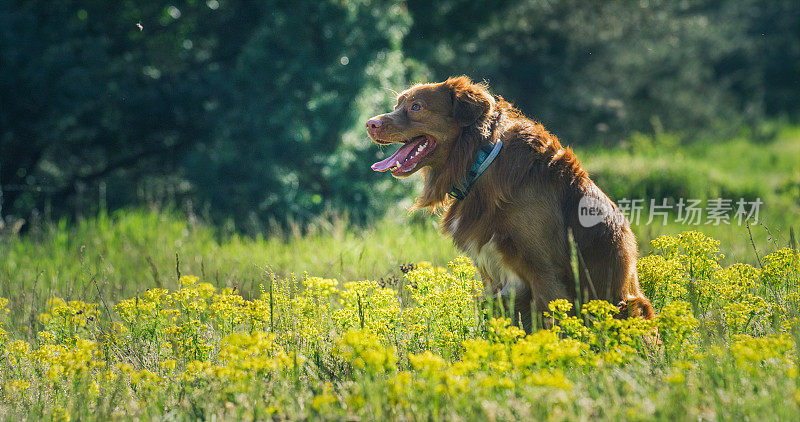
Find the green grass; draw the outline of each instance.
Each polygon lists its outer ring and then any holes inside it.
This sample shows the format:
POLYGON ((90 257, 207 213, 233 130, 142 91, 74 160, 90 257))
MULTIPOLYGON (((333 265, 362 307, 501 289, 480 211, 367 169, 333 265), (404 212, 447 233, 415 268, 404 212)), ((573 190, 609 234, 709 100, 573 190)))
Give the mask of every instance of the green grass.
POLYGON ((231 288, 219 288, 184 274, 171 290, 152 288, 124 298, 97 300, 83 292, 77 301, 51 300, 29 320, 32 336, 13 324, 20 311, 13 296, 11 314, 4 313, 5 299, 0 300, 0 420, 214 419, 219 420, 642 420, 788 420, 798 413, 800 402, 800 254, 788 248, 766 257, 763 270, 740 264, 726 268, 719 265, 718 242, 697 232, 658 239, 659 253, 642 259, 638 267, 642 284, 659 312, 654 320, 613 318, 618 309, 602 300, 584 303, 578 317, 570 313, 573 304, 561 299, 550 304, 552 326, 527 336, 503 318, 498 304, 484 300, 476 270, 466 258, 458 258, 445 269, 421 263, 398 280, 342 283, 317 277, 266 277, 252 296, 231 288))
POLYGON ((721 241, 728 263, 739 262, 756 263, 755 245, 759 257, 789 244, 789 228, 793 226, 796 233, 800 222, 800 129, 794 125, 780 128, 774 140, 757 143, 744 138, 699 142, 682 147, 676 137, 666 134, 650 137, 638 135, 625 145, 615 148, 592 147, 576 151, 593 180, 615 201, 625 198, 644 198, 649 205, 649 199, 655 199, 658 205, 664 197, 674 201, 679 198, 707 200, 717 198, 732 199, 734 204, 741 198, 752 201, 759 197, 763 202, 759 214, 760 224, 752 225, 750 230, 731 219, 732 224, 694 226, 676 223, 674 215, 669 218, 667 225, 655 224, 646 225, 649 215, 647 209, 643 210, 640 224, 631 225, 639 240, 641 254, 647 254, 650 240, 664 234, 675 234, 688 230, 698 230, 721 241))
POLYGON ((471 293, 476 271, 462 260, 447 272, 426 265, 405 275, 400 266, 423 261, 443 267, 460 253, 437 231, 435 218, 396 211, 368 227, 352 227, 345 218, 323 217, 308 226, 254 238, 228 234, 172 210, 123 210, 69 223, 46 223, 22 235, 0 237, 0 297, 9 299, 6 315, 0 299, 0 420, 77 418, 83 420, 116 418, 330 420, 502 420, 525 419, 578 420, 787 420, 797 415, 800 402, 798 302, 800 295, 800 267, 796 253, 787 249, 789 227, 797 224, 800 192, 800 140, 795 127, 784 130, 774 141, 758 144, 742 139, 680 147, 671 137, 635 138, 630 145, 608 150, 590 149, 577 152, 595 180, 614 199, 638 197, 760 197, 765 203, 759 224, 750 228, 735 226, 634 225, 642 252, 639 271, 643 286, 656 304, 661 345, 654 349, 641 335, 641 326, 596 315, 572 321, 562 314, 558 329, 520 340, 520 333, 489 319, 501 311, 471 293), (650 239, 694 229, 722 241, 718 244, 696 232, 658 240, 652 252, 650 239), (210 285, 181 287, 180 276, 194 275, 210 285), (147 311, 162 299, 164 313, 147 311), (303 274, 340 280, 334 289, 331 282, 303 274), (77 303, 53 301, 54 296, 77 303))
POLYGON ((282 233, 266 238, 249 238, 236 235, 219 237, 209 225, 191 223, 172 211, 126 210, 83 220, 71 228, 64 223, 43 226, 39 231, 20 237, 7 237, 0 246, 0 296, 12 299, 13 316, 21 320, 30 317, 30 309, 39 310, 47 297, 57 295, 68 299, 112 299, 131 296, 153 287, 175 287, 179 274, 195 274, 219 287, 235 287, 246 295, 254 291, 270 271, 282 275, 307 273, 344 280, 375 280, 400 275, 400 265, 426 260, 441 266, 459 254, 450 240, 438 234, 432 220, 413 224, 403 215, 387 217, 371 228, 351 228, 341 219, 322 220, 307 227, 305 235, 282 233))

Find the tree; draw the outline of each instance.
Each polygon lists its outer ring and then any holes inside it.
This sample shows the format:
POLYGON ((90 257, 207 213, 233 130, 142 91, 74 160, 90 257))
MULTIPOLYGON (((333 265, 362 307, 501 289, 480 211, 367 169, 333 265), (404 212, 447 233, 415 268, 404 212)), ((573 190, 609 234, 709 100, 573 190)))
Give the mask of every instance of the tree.
POLYGON ((796 120, 800 109, 800 1, 741 2, 648 0, 640 2, 459 0, 370 2, 358 0, 134 2, 38 1, 0 1, 0 213, 28 217, 35 209, 58 216, 152 202, 182 203, 189 200, 209 210, 208 215, 218 221, 232 217, 240 228, 256 232, 266 220, 309 219, 328 209, 349 212, 359 220, 378 214, 409 191, 409 186, 371 172, 368 165, 381 154, 364 135, 363 121, 393 105, 393 89, 405 88, 409 82, 439 80, 461 73, 489 81, 494 89, 570 143, 618 141, 635 132, 650 132, 658 128, 696 139, 711 131, 736 131, 770 117, 786 115, 796 120))
POLYGON ((493 2, 474 2, 464 11, 458 2, 415 4, 415 16, 422 16, 438 29, 434 11, 443 8, 449 14, 443 24, 456 29, 439 37, 407 40, 415 58, 428 64, 438 79, 463 72, 477 79, 487 79, 495 89, 569 142, 582 143, 601 140, 618 141, 635 132, 652 132, 656 127, 695 139, 715 130, 717 137, 757 123, 767 114, 774 116, 787 113, 796 120, 800 97, 798 40, 800 3, 787 1, 761 2, 672 1, 604 2, 570 0, 505 2, 499 7, 493 2))
POLYGON ((258 230, 257 223, 271 218, 305 220, 327 209, 348 210, 357 217, 364 217, 381 208, 391 185, 378 183, 368 166, 378 150, 365 139, 363 124, 369 116, 387 107, 394 100, 389 88, 404 86, 407 72, 401 49, 401 42, 410 24, 408 13, 400 2, 356 2, 275 1, 262 3, 264 17, 251 40, 245 45, 232 74, 233 86, 213 142, 189 156, 189 175, 199 188, 200 198, 225 215, 235 215, 238 221, 253 222, 249 230, 258 230))
POLYGON ((98 183, 106 183, 111 208, 134 202, 140 189, 146 192, 162 181, 179 175, 182 157, 191 146, 203 141, 214 125, 204 116, 219 103, 224 92, 226 69, 232 64, 258 18, 260 9, 249 3, 182 3, 180 9, 167 2, 57 2, 3 2, 0 6, 0 93, 4 112, 0 114, 0 157, 3 161, 1 179, 5 188, 5 213, 25 215, 35 208, 44 209, 49 201, 59 214, 69 210, 92 209, 97 203, 94 194, 87 205, 85 192, 97 192, 98 183), (238 31, 222 31, 235 21, 238 31))

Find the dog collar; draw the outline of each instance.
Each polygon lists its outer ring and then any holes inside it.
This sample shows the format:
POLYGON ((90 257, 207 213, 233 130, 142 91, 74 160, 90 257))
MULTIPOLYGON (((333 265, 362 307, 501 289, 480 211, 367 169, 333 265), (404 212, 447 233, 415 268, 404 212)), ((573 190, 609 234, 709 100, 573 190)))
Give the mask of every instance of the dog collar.
POLYGON ((483 146, 478 152, 477 158, 468 172, 465 177, 458 186, 454 186, 448 193, 450 196, 458 200, 464 199, 469 192, 472 185, 491 164, 499 153, 503 144, 499 139, 493 146, 489 145, 483 146))

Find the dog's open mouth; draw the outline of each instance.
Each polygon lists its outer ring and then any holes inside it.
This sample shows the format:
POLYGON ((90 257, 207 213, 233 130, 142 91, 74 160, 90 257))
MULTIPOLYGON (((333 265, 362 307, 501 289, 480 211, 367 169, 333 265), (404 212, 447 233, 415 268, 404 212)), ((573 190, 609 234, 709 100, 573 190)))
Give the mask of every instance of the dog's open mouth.
POLYGON ((426 135, 421 135, 407 141, 391 156, 381 161, 375 163, 370 167, 375 171, 382 172, 390 170, 393 175, 398 175, 409 172, 415 168, 422 159, 434 150, 436 146, 436 142, 433 137, 426 135))

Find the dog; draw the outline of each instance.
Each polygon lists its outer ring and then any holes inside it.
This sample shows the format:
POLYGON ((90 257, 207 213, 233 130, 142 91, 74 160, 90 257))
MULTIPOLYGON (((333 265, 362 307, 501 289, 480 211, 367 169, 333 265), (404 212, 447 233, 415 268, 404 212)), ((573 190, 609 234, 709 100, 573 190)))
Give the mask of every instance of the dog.
POLYGON ((618 317, 654 317, 653 307, 640 288, 636 271, 637 243, 626 219, 614 203, 592 181, 571 149, 560 144, 559 140, 539 123, 526 117, 500 96, 491 94, 485 83, 475 83, 466 76, 458 76, 439 83, 417 84, 402 92, 393 111, 373 117, 365 123, 371 141, 381 145, 400 144, 400 148, 391 156, 372 165, 372 169, 379 172, 389 171, 398 179, 422 171, 424 186, 412 209, 429 209, 442 216, 440 227, 473 260, 481 275, 487 293, 504 299, 516 312, 516 325, 521 321, 526 331, 531 332, 533 318, 541 314, 553 299, 567 299, 573 302, 600 299, 616 304, 620 309, 618 317), (574 274, 571 243, 575 245, 578 264, 578 282, 574 274))

